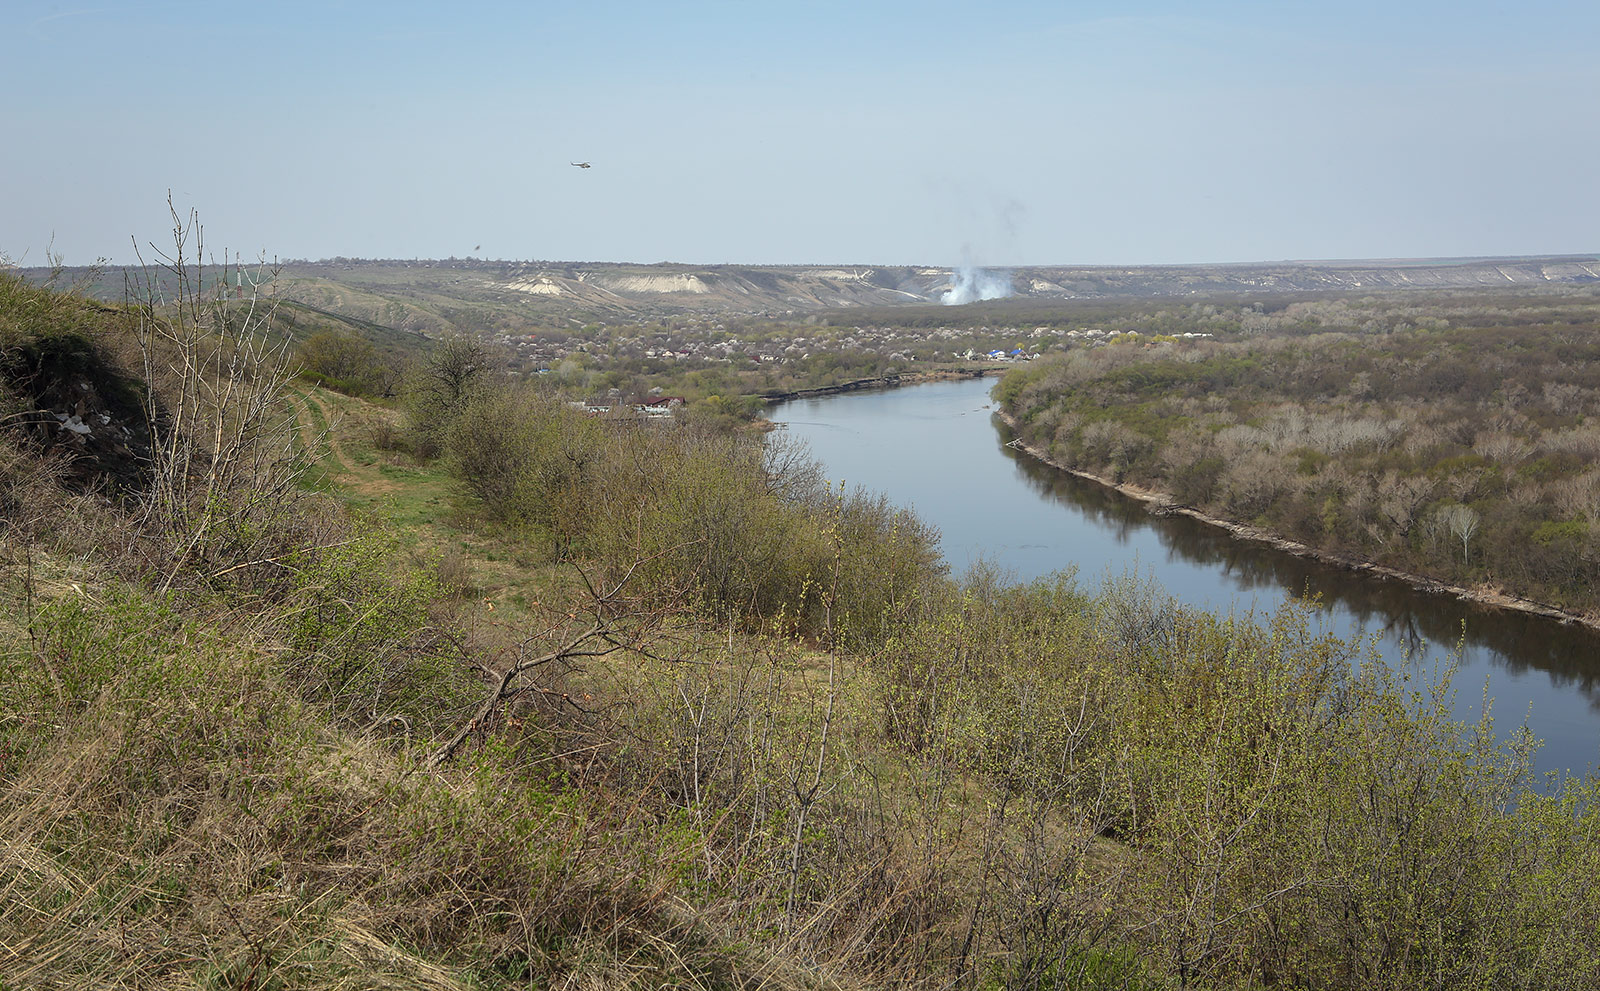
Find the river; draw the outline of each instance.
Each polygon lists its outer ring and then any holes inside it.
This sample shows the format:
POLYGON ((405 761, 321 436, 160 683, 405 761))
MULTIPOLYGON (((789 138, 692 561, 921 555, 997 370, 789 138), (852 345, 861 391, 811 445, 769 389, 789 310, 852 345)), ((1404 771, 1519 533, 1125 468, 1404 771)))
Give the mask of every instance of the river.
POLYGON ((1218 528, 1184 516, 1152 516, 1141 502, 1061 471, 1004 445, 1010 436, 988 395, 995 379, 967 379, 788 402, 769 414, 818 457, 832 480, 884 493, 939 528, 946 559, 957 574, 981 559, 1025 580, 1071 567, 1086 588, 1105 576, 1135 575, 1153 580, 1182 602, 1220 613, 1270 615, 1291 596, 1317 596, 1319 629, 1347 638, 1371 636, 1387 661, 1431 675, 1437 666, 1458 655, 1454 707, 1457 717, 1475 720, 1486 690, 1499 733, 1527 724, 1545 742, 1535 762, 1541 771, 1589 771, 1600 757, 1600 633, 1542 617, 1484 607, 1443 594, 1422 592, 1396 580, 1360 574, 1231 537, 1218 528))

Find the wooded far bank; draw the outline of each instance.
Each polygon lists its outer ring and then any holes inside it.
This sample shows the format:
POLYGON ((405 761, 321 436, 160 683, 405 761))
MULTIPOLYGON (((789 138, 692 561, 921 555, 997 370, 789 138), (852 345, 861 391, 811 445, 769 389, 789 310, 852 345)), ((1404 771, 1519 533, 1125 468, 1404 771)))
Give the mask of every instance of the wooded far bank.
POLYGON ((1374 319, 1367 332, 1328 331, 1287 311, 1256 336, 1222 342, 1129 337, 1109 346, 1049 355, 1007 373, 998 394, 1024 441, 1069 466, 1160 492, 1209 515, 1260 527, 1334 555, 1368 560, 1461 586, 1506 591, 1593 618, 1600 600, 1600 300, 1586 292, 1555 297, 1439 301, 1402 321, 1374 319))

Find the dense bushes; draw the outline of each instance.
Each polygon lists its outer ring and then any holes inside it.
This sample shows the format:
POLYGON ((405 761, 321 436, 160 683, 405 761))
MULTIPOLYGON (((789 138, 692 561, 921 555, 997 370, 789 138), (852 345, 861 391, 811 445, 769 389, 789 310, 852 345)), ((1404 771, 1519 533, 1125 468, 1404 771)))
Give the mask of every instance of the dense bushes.
POLYGON ((312 334, 299 344, 297 356, 301 377, 320 385, 351 395, 381 395, 391 390, 395 376, 392 366, 384 362, 371 342, 354 334, 323 330, 312 334))
POLYGON ((1592 780, 1531 792, 1527 739, 1498 742, 1488 723, 1463 726, 1450 721, 1448 671, 1433 689, 1418 693, 1347 643, 1311 634, 1306 613, 1293 606, 1264 626, 1209 617, 1165 604, 1137 585, 1120 581, 1086 597, 1058 584, 992 591, 970 586, 960 601, 901 631, 880 655, 879 703, 890 738, 942 773, 977 776, 993 787, 982 857, 978 937, 1005 942, 1008 983, 1028 985, 1121 945, 1133 945, 1177 986, 1420 987, 1591 986, 1574 968, 1600 901, 1571 882, 1599 864, 1600 813, 1592 780))
POLYGON ((779 619, 808 633, 862 643, 882 638, 893 616, 936 585, 944 572, 931 528, 877 496, 827 490, 807 458, 770 458, 759 437, 667 421, 592 417, 534 389, 500 387, 481 390, 442 431, 454 469, 496 518, 545 541, 553 558, 592 560, 613 576, 631 570, 642 587, 695 596, 715 614, 752 621, 779 619))
MULTIPOLYGON (((335 987, 343 974, 394 987, 427 973, 432 987, 505 986, 583 976, 641 987, 669 979, 727 986, 1091 987, 1596 988, 1588 945, 1599 917, 1600 815, 1592 782, 1530 792, 1525 744, 1500 745, 1487 727, 1450 724, 1444 692, 1415 694, 1345 643, 1309 633, 1306 614, 1290 609, 1263 626, 1188 612, 1134 582, 1085 591, 1062 579, 1009 588, 983 574, 920 603, 870 657, 819 657, 793 639, 675 631, 672 655, 640 656, 566 686, 594 695, 588 713, 512 703, 442 775, 415 773, 429 725, 326 717, 344 707, 336 692, 309 706, 294 684, 311 664, 332 673, 387 659, 405 598, 384 576, 389 560, 360 550, 308 576, 337 606, 314 619, 291 601, 276 615, 200 622, 132 587, 51 593, 26 637, 0 648, 0 819, 12 840, 0 852, 0 935, 22 955, 8 977, 121 981, 154 966, 165 979, 335 987)), ((448 686, 412 679, 459 720, 448 686)))

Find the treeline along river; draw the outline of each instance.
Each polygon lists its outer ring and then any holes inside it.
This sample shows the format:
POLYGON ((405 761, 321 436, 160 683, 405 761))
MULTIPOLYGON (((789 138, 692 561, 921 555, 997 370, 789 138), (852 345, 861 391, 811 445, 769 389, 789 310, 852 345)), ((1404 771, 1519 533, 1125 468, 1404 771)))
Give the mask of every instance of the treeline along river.
POLYGON ((1371 637, 1386 660, 1428 679, 1451 658, 1457 658, 1455 712, 1462 719, 1476 719, 1486 690, 1500 734, 1526 723, 1545 744, 1537 759, 1538 769, 1584 772, 1600 764, 1600 634, 1585 627, 1466 602, 1450 595, 1420 591, 1400 581, 1348 570, 1233 537, 1219 528, 1184 516, 1152 516, 1145 504, 1092 481, 1080 479, 1006 446, 1011 434, 997 418, 989 395, 994 379, 967 379, 788 402, 770 414, 797 439, 807 443, 832 480, 884 493, 940 529, 945 556, 957 574, 982 560, 1021 580, 1075 568, 1081 586, 1093 587, 1101 577, 1134 575, 1154 581, 1182 603, 1225 614, 1268 616, 1292 597, 1316 596, 1319 628, 1346 638, 1371 637))

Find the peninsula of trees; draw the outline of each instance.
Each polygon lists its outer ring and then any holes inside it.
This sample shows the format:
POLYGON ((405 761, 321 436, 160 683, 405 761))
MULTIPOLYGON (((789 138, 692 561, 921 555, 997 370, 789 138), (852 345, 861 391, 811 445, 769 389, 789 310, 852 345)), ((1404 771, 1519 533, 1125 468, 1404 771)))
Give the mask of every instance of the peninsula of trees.
POLYGON ((1224 340, 1179 339, 1158 334, 1126 335, 1103 347, 1053 354, 1008 373, 998 393, 1024 442, 1062 464, 1118 482, 1167 494, 1173 502, 1221 519, 1247 523, 1346 560, 1370 561, 1488 593, 1502 590, 1593 619, 1600 614, 1600 297, 1586 291, 1539 297, 1465 297, 1371 301, 1354 322, 1347 307, 1301 301, 1261 315, 1253 332, 1224 340))

